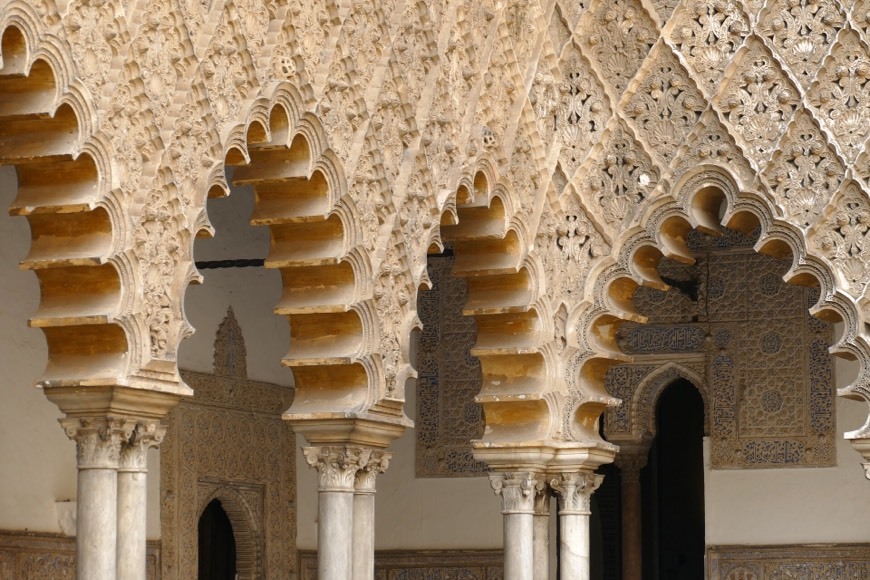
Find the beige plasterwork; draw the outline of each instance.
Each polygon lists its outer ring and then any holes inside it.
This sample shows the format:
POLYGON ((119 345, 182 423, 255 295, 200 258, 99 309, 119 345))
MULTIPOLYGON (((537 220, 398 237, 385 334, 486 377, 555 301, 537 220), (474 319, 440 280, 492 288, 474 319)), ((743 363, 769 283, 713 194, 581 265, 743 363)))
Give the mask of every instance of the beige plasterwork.
MULTIPOLYGON (((225 165, 234 165, 259 190, 256 223, 270 227, 276 241, 268 263, 284 273, 285 294, 277 308, 295 326, 286 359, 303 393, 321 377, 340 377, 323 396, 291 409, 288 417, 315 439, 334 436, 319 428, 339 416, 352 419, 346 438, 382 447, 405 428, 403 388, 414 375, 408 356, 418 289, 426 284, 425 253, 445 239, 457 244, 457 274, 473 279, 467 314, 477 317, 487 429, 477 452, 495 462, 501 448, 593 449, 602 461, 615 450, 601 443, 594 424, 612 400, 602 388, 607 367, 622 356, 613 341, 620 320, 643 320, 629 308, 632 291, 640 284, 664 287, 654 268, 661 255, 692 259, 682 242, 689 228, 718 231, 723 225, 745 231, 761 226, 758 250, 792 258, 787 280, 822 288, 813 313, 845 322, 832 352, 862 361, 863 373, 841 395, 870 399, 866 318, 868 181, 865 120, 870 62, 865 2, 812 1, 812 10, 789 12, 779 0, 666 1, 598 0, 506 3, 391 0, 372 2, 163 1, 126 3, 0 0, 4 90, 16 96, 4 101, 3 146, 18 152, 3 159, 19 166, 19 176, 59 163, 89 179, 82 189, 22 188, 31 229, 57 235, 35 235, 30 262, 43 283, 43 308, 33 318, 49 339, 49 383, 131 385, 184 394, 176 366, 177 345, 192 330, 182 310, 185 287, 200 278, 192 262, 192 238, 210 232, 204 198, 226 192, 225 165), (55 290, 62 269, 74 269, 81 286, 55 290)), ((870 440, 870 425, 849 434, 859 448, 870 440)))

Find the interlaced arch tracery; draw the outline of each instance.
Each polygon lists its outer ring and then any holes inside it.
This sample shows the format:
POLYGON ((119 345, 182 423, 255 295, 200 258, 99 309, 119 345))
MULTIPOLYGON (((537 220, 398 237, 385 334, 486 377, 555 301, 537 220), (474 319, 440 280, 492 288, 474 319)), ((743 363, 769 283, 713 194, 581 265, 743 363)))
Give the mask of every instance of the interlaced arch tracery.
MULTIPOLYGON (((303 429, 328 416, 339 422, 316 427, 326 441, 352 435, 383 448, 409 424, 403 410, 405 384, 414 377, 409 354, 419 288, 426 286, 426 252, 450 240, 456 250, 456 274, 469 278, 467 313, 477 320, 487 432, 476 448, 485 456, 536 445, 554 458, 567 449, 607 462, 616 450, 598 438, 598 418, 614 401, 603 388, 604 373, 623 356, 614 340, 621 320, 644 321, 630 301, 637 286, 667 287, 655 268, 663 256, 688 262, 687 232, 761 229, 758 251, 792 259, 787 281, 821 288, 813 314, 844 323, 832 353, 860 361, 859 378, 840 395, 870 401, 870 346, 866 333, 870 278, 867 124, 870 83, 870 34, 865 1, 803 0, 800 7, 780 0, 501 2, 262 2, 258 0, 131 2, 1 0, 0 159, 18 167, 19 197, 12 211, 27 216, 34 239, 25 266, 36 270, 43 301, 31 324, 42 327, 49 346, 48 386, 133 386, 168 405, 187 390, 177 372, 178 343, 193 330, 183 317, 183 290, 199 278, 191 258, 194 235, 209 230, 205 197, 226 191, 225 165, 235 166, 234 181, 253 186, 258 203, 253 222, 270 227, 272 246, 267 265, 282 270, 284 294, 276 310, 292 322, 287 364, 296 372, 297 398, 288 416, 303 429)), ((848 437, 870 458, 870 419, 848 437)))

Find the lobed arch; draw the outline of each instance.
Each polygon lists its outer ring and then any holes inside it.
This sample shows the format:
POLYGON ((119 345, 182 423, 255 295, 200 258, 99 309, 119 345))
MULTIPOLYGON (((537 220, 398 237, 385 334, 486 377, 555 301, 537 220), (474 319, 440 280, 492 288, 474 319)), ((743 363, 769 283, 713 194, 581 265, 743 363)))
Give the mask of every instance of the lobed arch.
POLYGON ((475 163, 473 170, 460 179, 455 194, 442 212, 440 226, 434 234, 453 246, 455 257, 452 275, 466 279, 467 297, 462 314, 474 317, 478 330, 477 340, 470 353, 480 360, 482 376, 481 389, 475 400, 483 406, 485 422, 484 436, 473 443, 476 458, 495 466, 506 460, 505 450, 522 445, 543 444, 550 439, 557 423, 549 390, 555 371, 551 353, 546 349, 546 342, 553 334, 553 315, 549 303, 542 295, 542 267, 529 252, 529 228, 518 226, 516 201, 512 192, 499 179, 493 165, 484 158, 475 163))
MULTIPOLYGON (((294 402, 284 415, 311 444, 324 441, 333 443, 345 436, 371 446, 386 447, 397 429, 401 432, 409 424, 400 405, 384 405, 385 368, 379 353, 379 317, 371 298, 374 285, 374 270, 368 252, 362 247, 361 214, 349 191, 342 166, 329 146, 323 127, 315 116, 304 110, 302 94, 289 84, 277 86, 270 97, 255 100, 244 123, 233 128, 225 139, 224 161, 210 173, 208 197, 219 197, 230 194, 224 167, 233 167, 232 184, 252 187, 255 203, 250 225, 269 227, 271 245, 264 266, 281 272, 282 294, 274 313, 287 318, 292 336, 281 364, 293 370, 296 392, 294 402)), ((205 214, 198 219, 202 236, 212 233, 205 214)))
POLYGON ((140 344, 137 328, 129 309, 136 277, 131 259, 120 250, 128 233, 126 206, 112 191, 111 147, 103 136, 94 133, 95 117, 89 96, 76 80, 72 63, 60 40, 43 32, 31 7, 14 3, 0 13, 0 139, 0 164, 14 166, 17 174, 17 196, 9 209, 10 215, 26 217, 30 226, 31 240, 28 256, 21 262, 21 268, 35 272, 40 286, 40 305, 28 324, 41 329, 48 345, 48 364, 38 383, 50 398, 61 405, 73 388, 107 388, 128 383, 140 344))
MULTIPOLYGON (((727 169, 714 165, 701 165, 675 179, 672 194, 655 197, 637 212, 633 225, 614 241, 612 257, 595 269, 587 281, 586 296, 592 298, 572 311, 570 326, 573 330, 572 337, 585 353, 577 372, 592 387, 603 389, 604 376, 610 366, 626 358, 615 341, 621 321, 647 322, 645 317, 633 308, 632 299, 635 290, 642 285, 668 290, 657 271, 658 262, 665 257, 688 263, 695 261, 686 245, 686 235, 693 229, 716 235, 724 226, 748 234, 759 228, 760 235, 754 250, 783 259, 791 258, 791 266, 783 279, 790 284, 820 287, 820 300, 810 310, 810 314, 831 322, 842 322, 845 330, 830 349, 831 354, 860 362, 861 369, 857 383, 839 390, 840 396, 867 401, 863 378, 870 368, 870 351, 857 305, 841 288, 834 271, 819 257, 813 254, 801 230, 782 220, 774 203, 764 195, 742 189, 727 169)), ((860 451, 862 442, 870 433, 866 423, 863 428, 846 435, 860 451)))

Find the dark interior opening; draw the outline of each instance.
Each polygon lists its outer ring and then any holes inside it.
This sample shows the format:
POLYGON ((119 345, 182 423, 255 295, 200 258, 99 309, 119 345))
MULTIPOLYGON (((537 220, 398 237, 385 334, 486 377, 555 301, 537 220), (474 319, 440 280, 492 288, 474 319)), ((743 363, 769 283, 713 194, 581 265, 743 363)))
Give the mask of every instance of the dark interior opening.
POLYGON ((656 436, 651 447, 647 466, 641 471, 643 538, 643 576, 645 580, 703 580, 705 547, 703 445, 704 427, 704 410, 702 397, 690 382, 680 379, 668 386, 658 401, 656 417, 656 436))
POLYGON ((219 500, 215 499, 210 502, 201 515, 198 525, 198 534, 199 548, 198 559, 198 580, 234 580, 236 575, 236 551, 235 540, 231 523, 219 500))

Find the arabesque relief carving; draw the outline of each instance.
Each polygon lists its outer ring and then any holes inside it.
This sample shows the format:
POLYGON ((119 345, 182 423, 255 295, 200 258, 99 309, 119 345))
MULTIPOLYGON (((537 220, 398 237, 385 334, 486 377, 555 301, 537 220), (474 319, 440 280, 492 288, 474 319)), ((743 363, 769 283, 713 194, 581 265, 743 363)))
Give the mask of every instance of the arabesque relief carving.
POLYGON ((682 378, 694 383, 705 403, 705 430, 711 438, 711 464, 713 468, 763 468, 797 466, 830 466, 836 463, 832 365, 825 352, 832 339, 831 326, 808 315, 806 308, 816 300, 811 290, 787 285, 780 280, 786 265, 770 257, 757 255, 750 250, 754 237, 732 235, 720 239, 693 235, 689 245, 698 261, 692 266, 670 261, 659 266, 670 282, 683 288, 665 293, 655 289, 640 289, 633 299, 639 311, 649 316, 648 325, 630 324, 622 327, 618 339, 624 351, 635 356, 635 363, 611 367, 606 378, 607 389, 625 402, 605 415, 605 433, 610 441, 639 442, 655 435, 655 411, 658 397, 672 381, 682 378))
MULTIPOLYGON (((477 460, 500 445, 535 440, 612 452, 588 426, 615 401, 602 385, 607 365, 621 356, 613 334, 621 321, 644 322, 630 302, 638 286, 667 287, 655 270, 662 256, 692 259, 684 244, 688 231, 760 230, 759 249, 791 260, 786 279, 819 288, 813 312, 845 323, 831 350, 868 363, 866 287, 860 217, 846 223, 837 200, 860 205, 867 195, 866 62, 869 54, 867 2, 724 0, 693 2, 618 0, 496 3, 390 1, 341 5, 329 0, 287 5, 253 0, 134 5, 77 0, 63 6, 0 0, 1 91, 0 161, 18 167, 19 196, 11 211, 29 219, 34 242, 24 265, 37 271, 43 301, 31 324, 43 328, 50 351, 45 393, 65 407, 60 385, 126 386, 175 396, 189 394, 177 370, 178 343, 192 332, 182 307, 186 285, 200 280, 191 257, 194 238, 211 233, 205 198, 227 193, 228 166, 237 183, 253 185, 258 203, 252 223, 270 228, 274 242, 267 266, 282 271, 283 293, 275 307, 294 327, 286 359, 309 406, 292 408, 287 418, 316 440, 314 417, 331 413, 363 425, 389 425, 378 444, 384 447, 410 424, 403 411, 405 381, 415 375, 408 353, 428 251, 455 244, 454 274, 470 281, 465 314, 474 317, 480 333, 471 354, 481 360, 481 404, 495 414, 518 408, 525 421, 489 425, 477 460), (326 376, 341 397, 318 398, 312 386, 326 376), (575 266, 567 279, 553 273, 569 247, 575 266), (421 208, 427 224, 399 216, 407 202, 421 208), (401 300, 384 304, 384 288, 402 289, 401 300), (550 227, 570 215, 582 226, 550 227)), ((863 375, 840 394, 870 399, 870 379, 863 375)), ((858 448, 870 440, 870 426, 848 434, 858 448)))
POLYGON ((211 500, 218 499, 229 516, 234 532, 240 578, 286 577, 296 574, 296 496, 295 435, 280 415, 292 401, 292 389, 247 379, 244 340, 231 308, 218 330, 215 345, 215 374, 184 372, 183 377, 195 390, 194 397, 181 403, 168 417, 168 429, 161 448, 161 520, 162 574, 165 578, 195 578, 198 563, 197 526, 202 512, 211 500))

